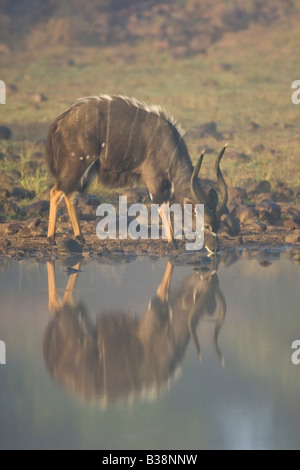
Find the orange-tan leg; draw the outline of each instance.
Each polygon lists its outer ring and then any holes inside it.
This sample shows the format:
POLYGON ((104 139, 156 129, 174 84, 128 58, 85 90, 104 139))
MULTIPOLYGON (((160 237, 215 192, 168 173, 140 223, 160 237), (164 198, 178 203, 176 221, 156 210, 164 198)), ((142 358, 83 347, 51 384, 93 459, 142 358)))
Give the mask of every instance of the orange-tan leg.
POLYGON ((169 296, 170 286, 171 281, 174 268, 173 264, 170 262, 168 262, 164 276, 161 283, 158 288, 156 294, 163 302, 167 301, 169 296))
POLYGON ((82 233, 81 230, 77 214, 74 195, 70 196, 65 196, 65 200, 68 211, 72 225, 74 232, 76 238, 82 241, 83 241, 82 233))
POLYGON ((168 236, 168 243, 176 246, 176 243, 174 239, 174 228, 172 223, 170 219, 169 211, 167 210, 167 206, 165 203, 163 206, 159 208, 159 213, 162 220, 162 222, 165 227, 167 236, 168 236))
POLYGON ((64 305, 68 304, 72 306, 74 305, 73 293, 74 293, 79 273, 81 262, 77 263, 74 267, 78 272, 76 272, 70 276, 65 291, 64 296, 62 302, 60 299, 57 292, 55 273, 55 266, 53 262, 47 261, 48 283, 49 308, 49 310, 55 313, 59 311, 64 305))
POLYGON ((63 191, 58 190, 56 186, 55 186, 51 189, 50 194, 50 210, 49 214, 48 235, 48 240, 54 242, 55 238, 55 230, 57 214, 59 204, 64 195, 63 191))
POLYGON ((73 296, 74 290, 75 292, 76 285, 78 278, 81 265, 81 262, 78 262, 74 267, 74 269, 78 271, 72 274, 71 274, 66 287, 63 299, 63 305, 69 304, 68 305, 74 306, 75 304, 73 296))
POLYGON ((53 262, 48 261, 47 263, 48 281, 48 286, 49 306, 49 310, 54 313, 58 311, 59 310, 61 306, 61 302, 57 293, 55 274, 55 267, 53 262))

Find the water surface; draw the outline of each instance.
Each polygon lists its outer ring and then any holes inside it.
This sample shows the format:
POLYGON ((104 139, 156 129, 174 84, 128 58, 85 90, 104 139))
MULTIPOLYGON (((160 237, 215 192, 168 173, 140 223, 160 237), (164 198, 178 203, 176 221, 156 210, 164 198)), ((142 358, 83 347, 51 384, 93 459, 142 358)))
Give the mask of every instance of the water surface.
POLYGON ((0 365, 0 449, 145 449, 149 450, 204 449, 300 449, 300 410, 298 397, 300 386, 300 366, 293 365, 291 343, 300 338, 300 316, 299 265, 292 263, 284 253, 262 266, 257 259, 241 257, 233 262, 221 257, 218 264, 208 263, 195 271, 195 266, 173 266, 165 259, 138 258, 127 264, 101 264, 94 261, 75 266, 79 271, 67 271, 63 264, 12 261, 2 263, 0 273, 0 339, 6 344, 6 365, 0 365))

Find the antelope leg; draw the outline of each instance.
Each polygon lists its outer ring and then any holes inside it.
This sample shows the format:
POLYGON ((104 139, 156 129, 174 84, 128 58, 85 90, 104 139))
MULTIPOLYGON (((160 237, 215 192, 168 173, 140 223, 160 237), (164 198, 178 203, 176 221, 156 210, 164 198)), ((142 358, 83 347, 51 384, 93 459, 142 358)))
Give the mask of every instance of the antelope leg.
POLYGON ((55 236, 55 230, 56 222, 58 207, 59 204, 64 195, 63 191, 58 190, 56 186, 55 186, 51 189, 50 194, 50 210, 49 214, 48 235, 48 240, 54 242, 55 236))
POLYGON ((65 196, 65 200, 67 208, 70 218, 74 232, 76 238, 83 240, 82 234, 77 214, 74 195, 70 196, 65 196))
POLYGON ((158 288, 156 294, 160 299, 164 302, 168 301, 171 281, 174 268, 173 264, 169 261, 167 265, 166 270, 161 283, 158 288))
POLYGON ((174 229, 170 216, 168 209, 168 205, 167 204, 163 204, 159 209, 159 213, 166 231, 166 233, 168 237, 168 243, 173 244, 175 243, 174 236, 174 229))
POLYGON ((63 299, 63 305, 68 304, 72 306, 76 305, 75 304, 73 296, 74 290, 75 292, 76 284, 78 279, 79 271, 81 266, 81 262, 78 262, 74 267, 78 272, 71 274, 66 287, 63 299))
POLYGON ((58 296, 57 292, 55 276, 55 267, 53 262, 47 261, 48 283, 49 308, 53 313, 57 312, 61 306, 61 302, 58 296))

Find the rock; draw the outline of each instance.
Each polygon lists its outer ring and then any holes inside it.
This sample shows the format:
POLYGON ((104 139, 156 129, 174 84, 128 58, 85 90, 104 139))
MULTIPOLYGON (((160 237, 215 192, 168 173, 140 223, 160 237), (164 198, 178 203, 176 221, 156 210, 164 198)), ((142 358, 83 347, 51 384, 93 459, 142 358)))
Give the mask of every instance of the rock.
POLYGON ((295 197, 299 197, 300 195, 300 186, 296 186, 298 187, 293 188, 293 192, 295 197))
POLYGON ((7 95, 12 94, 17 92, 18 90, 17 86, 11 83, 6 83, 6 93, 7 95))
POLYGON ((245 189, 238 187, 231 187, 233 188, 228 188, 228 204, 242 204, 246 201, 247 197, 247 193, 245 189))
POLYGON ((3 251, 10 246, 11 246, 11 242, 8 239, 2 238, 0 240, 0 250, 3 251))
POLYGON ((248 195, 251 195, 265 193, 269 193, 271 189, 271 186, 269 182, 265 180, 250 185, 246 188, 247 190, 248 195))
POLYGON ((300 218, 289 218, 284 221, 284 227, 285 227, 289 230, 295 230, 300 229, 300 218))
POLYGON ((289 253, 289 257, 294 260, 300 260, 300 247, 296 247, 292 249, 289 253))
POLYGON ((9 235, 14 235, 18 233, 24 226, 22 224, 16 223, 11 223, 6 229, 6 234, 9 235))
POLYGON ((273 200, 273 194, 271 193, 261 193, 256 195, 254 194, 253 194, 255 202, 258 203, 265 200, 273 200))
POLYGON ((6 126, 0 126, 0 140, 9 140, 11 139, 12 133, 11 129, 6 126))
POLYGON ((293 191, 292 191, 288 189, 283 189, 283 190, 272 193, 272 200, 274 200, 276 202, 291 202, 293 198, 293 191))
POLYGON ((259 213, 258 212, 255 208, 255 206, 241 206, 236 212, 236 216, 239 220, 240 222, 244 224, 248 222, 253 219, 257 218, 259 213))
POLYGON ((257 123, 253 121, 252 120, 249 124, 249 130, 254 131, 258 130, 261 126, 257 123))
POLYGON ((3 198, 7 198, 11 197, 11 194, 9 190, 7 189, 2 189, 1 187, 0 192, 0 199, 3 198))
POLYGON ((247 229, 254 232, 262 232, 266 231, 267 228, 266 224, 265 224, 261 222, 254 222, 248 225, 247 224, 247 229))
POLYGON ((225 232, 231 236, 235 236, 239 234, 240 228, 239 220, 230 214, 223 214, 221 217, 221 222, 220 229, 219 229, 221 233, 225 231, 225 232))
POLYGON ((32 237, 32 232, 29 228, 25 226, 26 227, 23 227, 19 230, 18 235, 19 237, 24 238, 28 238, 32 237))
POLYGON ((50 206, 50 202, 47 200, 41 200, 34 203, 27 205, 24 209, 26 215, 29 216, 42 216, 42 217, 48 214, 49 212, 50 206))
POLYGON ((28 199, 33 199, 36 195, 35 191, 31 190, 27 190, 21 187, 14 187, 12 190, 12 197, 16 198, 17 200, 28 199))
POLYGON ((291 244, 299 243, 300 241, 300 230, 297 230, 287 235, 285 239, 285 242, 291 244))
POLYGON ((38 104, 42 102, 46 101, 49 99, 42 93, 36 93, 31 96, 31 101, 34 103, 38 104))
POLYGON ((272 201, 267 200, 263 200, 256 205, 256 209, 258 210, 260 218, 264 218, 271 223, 273 223, 279 220, 281 215, 281 207, 277 204, 272 201))
POLYGON ((217 140, 223 140, 224 136, 217 130, 217 125, 214 121, 210 121, 210 122, 205 123, 197 128, 196 132, 195 130, 196 137, 201 138, 203 138, 209 135, 213 137, 217 140))
POLYGON ((297 208, 293 207, 288 207, 287 210, 286 208, 282 214, 282 217, 285 218, 300 218, 300 212, 297 208))
POLYGON ((9 217, 14 217, 17 215, 23 214, 20 208, 17 205, 6 198, 3 198, 0 200, 1 210, 4 216, 9 217))
POLYGON ((27 226, 29 229, 36 228, 41 224, 41 219, 39 218, 34 218, 28 221, 27 222, 27 226))
POLYGON ((259 153, 265 150, 265 148, 264 144, 260 143, 262 144, 259 144, 253 147, 253 151, 257 153, 259 153))
POLYGON ((263 267, 269 267, 272 263, 268 260, 262 260, 258 263, 263 267))
POLYGON ((72 239, 61 239, 57 244, 59 250, 62 251, 72 254, 81 254, 82 252, 82 247, 76 240, 72 239))

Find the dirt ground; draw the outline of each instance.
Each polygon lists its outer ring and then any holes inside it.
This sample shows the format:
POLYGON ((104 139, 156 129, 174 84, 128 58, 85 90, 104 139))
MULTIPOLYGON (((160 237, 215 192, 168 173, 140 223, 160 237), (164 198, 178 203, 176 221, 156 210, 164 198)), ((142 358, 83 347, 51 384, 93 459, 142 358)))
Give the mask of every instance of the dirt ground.
MULTIPOLYGON (((198 251, 186 251, 184 240, 177 240, 177 248, 172 247, 164 240, 100 240, 95 233, 85 234, 85 242, 81 245, 72 236, 70 228, 67 222, 60 227, 60 232, 56 238, 56 245, 51 245, 46 238, 46 232, 33 236, 31 232, 26 234, 26 229, 22 229, 17 233, 9 233, 8 226, 12 232, 14 227, 19 228, 17 222, 13 226, 7 223, 0 225, 0 261, 6 259, 13 259, 18 260, 27 259, 43 261, 63 259, 66 265, 71 266, 80 259, 93 260, 110 263, 126 263, 134 259, 138 256, 163 257, 173 260, 176 264, 201 265, 208 254, 205 248, 198 251)), ((277 227, 269 226, 266 231, 258 233, 242 227, 238 236, 220 236, 220 254, 222 259, 227 257, 230 263, 234 258, 242 255, 251 258, 257 258, 263 266, 268 266, 273 257, 283 252, 287 252, 290 258, 296 262, 300 262, 300 243, 290 244, 285 242, 287 232, 284 227, 277 227)))

